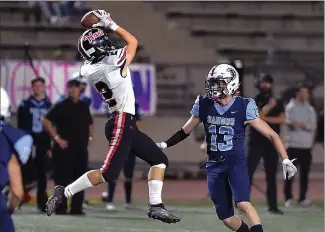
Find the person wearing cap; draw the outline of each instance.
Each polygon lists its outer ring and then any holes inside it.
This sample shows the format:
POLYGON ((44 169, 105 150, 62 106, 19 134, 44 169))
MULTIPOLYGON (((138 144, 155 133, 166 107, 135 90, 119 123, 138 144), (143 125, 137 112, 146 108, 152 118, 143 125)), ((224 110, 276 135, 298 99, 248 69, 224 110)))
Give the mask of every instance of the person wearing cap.
POLYGON ((25 132, 8 124, 7 120, 10 116, 10 100, 5 90, 1 86, 0 91, 0 167, 0 231, 13 232, 15 231, 11 216, 11 215, 21 203, 23 199, 23 193, 24 195, 21 169, 21 164, 25 164, 29 158, 32 148, 33 141, 32 137, 25 132), (9 189, 9 196, 7 200, 4 194, 5 189, 9 189))
POLYGON ((32 135, 34 142, 35 151, 34 158, 31 156, 28 162, 23 168, 24 184, 26 190, 25 195, 28 200, 28 194, 27 185, 31 184, 36 178, 37 182, 37 207, 41 212, 45 212, 45 205, 47 198, 46 190, 47 184, 47 174, 49 167, 50 144, 51 140, 47 133, 44 130, 41 119, 52 105, 50 99, 46 96, 45 87, 45 80, 41 77, 32 78, 31 85, 32 93, 28 98, 21 101, 17 112, 18 128, 23 130, 32 135))
MULTIPOLYGON (((252 128, 250 128, 247 144, 247 156, 248 172, 251 185, 253 181, 253 176, 260 161, 263 157, 264 164, 264 168, 266 176, 267 188, 266 192, 268 208, 268 213, 282 215, 282 211, 278 209, 277 198, 276 178, 279 156, 271 143, 260 133, 252 128)), ((260 117, 277 133, 280 133, 281 124, 285 123, 285 115, 283 101, 276 99, 273 95, 273 79, 271 75, 267 74, 261 74, 258 79, 256 86, 259 92, 254 98, 259 110, 260 117)))
MULTIPOLYGON (((74 72, 76 73, 73 73, 71 80, 75 79, 79 81, 80 83, 81 94, 80 95, 80 100, 85 102, 88 106, 90 106, 92 102, 91 98, 85 95, 85 93, 88 83, 87 79, 78 72, 74 72)), ((63 95, 64 94, 60 95, 57 101, 57 102, 60 101, 64 100, 66 97, 67 96, 63 95)))
MULTIPOLYGON (((85 172, 87 171, 88 159, 88 143, 93 140, 93 120, 88 106, 85 102, 80 100, 80 95, 81 89, 79 80, 73 79, 67 82, 68 97, 54 105, 45 116, 43 120, 43 124, 46 130, 54 141, 52 160, 53 160, 53 174, 55 185, 61 185, 66 186, 76 179, 85 172)), ((70 214, 75 215, 83 215, 82 206, 84 198, 84 192, 81 192, 73 196, 71 206, 70 214)), ((65 201, 56 211, 57 214, 67 214, 67 202, 65 201)))

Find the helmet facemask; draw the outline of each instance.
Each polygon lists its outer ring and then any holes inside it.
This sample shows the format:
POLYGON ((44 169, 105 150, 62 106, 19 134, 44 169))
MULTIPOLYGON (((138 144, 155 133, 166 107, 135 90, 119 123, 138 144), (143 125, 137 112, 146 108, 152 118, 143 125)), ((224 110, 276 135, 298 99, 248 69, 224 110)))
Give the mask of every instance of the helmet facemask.
POLYGON ((224 64, 220 64, 222 65, 215 66, 211 69, 206 79, 205 86, 206 84, 206 90, 207 96, 211 99, 215 101, 226 98, 228 96, 235 94, 235 93, 239 86, 239 76, 237 72, 232 66, 224 64))
POLYGON ((207 80, 206 81, 206 87, 207 95, 212 99, 222 99, 226 97, 229 95, 229 92, 227 88, 227 84, 230 82, 230 78, 223 79, 219 78, 211 78, 207 80))

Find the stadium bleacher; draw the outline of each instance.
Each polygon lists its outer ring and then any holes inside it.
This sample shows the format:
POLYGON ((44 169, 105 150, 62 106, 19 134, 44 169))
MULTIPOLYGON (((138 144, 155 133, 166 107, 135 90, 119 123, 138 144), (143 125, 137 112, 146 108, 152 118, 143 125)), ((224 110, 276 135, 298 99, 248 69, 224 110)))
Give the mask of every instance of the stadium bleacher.
MULTIPOLYGON (((286 75, 274 75, 280 83, 304 78, 311 73, 323 73, 324 68, 323 63, 323 35, 324 27, 322 2, 300 2, 293 5, 287 2, 252 2, 248 3, 240 2, 129 2, 127 6, 122 2, 91 2, 91 8, 109 8, 114 18, 122 25, 134 33, 150 57, 150 61, 160 66, 157 79, 159 102, 159 109, 168 114, 183 111, 189 107, 183 105, 185 99, 193 100, 193 96, 205 89, 201 82, 212 63, 240 59, 244 61, 246 76, 252 75, 259 69, 267 66, 268 70, 274 70, 275 74, 284 73, 286 75), (133 20, 123 16, 130 15, 133 20)), ((76 40, 83 30, 79 23, 80 17, 73 16, 69 24, 63 27, 50 25, 43 20, 39 23, 34 22, 31 16, 34 12, 29 8, 25 2, 1 2, 0 7, 2 58, 21 59, 25 56, 23 49, 25 42, 29 42, 30 46, 37 57, 41 59, 53 59, 55 52, 60 51, 60 59, 70 60, 75 58, 76 52, 76 40)), ((247 94, 251 94, 253 90, 248 88, 247 94)), ((311 77, 317 79, 316 74, 311 77)))

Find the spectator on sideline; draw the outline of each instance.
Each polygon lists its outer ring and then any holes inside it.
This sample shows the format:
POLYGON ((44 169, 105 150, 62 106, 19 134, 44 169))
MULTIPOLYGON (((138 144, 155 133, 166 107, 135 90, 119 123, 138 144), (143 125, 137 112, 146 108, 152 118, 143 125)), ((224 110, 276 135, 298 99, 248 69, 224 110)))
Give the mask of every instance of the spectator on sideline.
MULTIPOLYGON (((55 185, 61 185, 66 186, 87 171, 88 161, 88 145, 93 139, 93 120, 87 104, 80 100, 80 81, 73 79, 67 82, 69 96, 65 99, 57 103, 48 111, 43 120, 43 124, 46 130, 55 142, 53 149, 53 154, 52 158, 53 162, 53 173, 55 185)), ((82 205, 84 200, 84 192, 82 191, 72 197, 71 208, 70 215, 85 215, 82 209, 82 205)), ((67 214, 67 201, 65 198, 65 202, 56 210, 56 214, 67 214)))
MULTIPOLYGON (((252 184, 254 174, 261 158, 263 157, 267 186, 267 196, 268 212, 272 214, 283 215, 282 211, 278 209, 277 198, 276 178, 279 156, 270 141, 268 140, 257 131, 250 127, 250 132, 247 141, 247 161, 250 183, 252 184)), ((279 134, 281 125, 285 122, 285 116, 283 102, 273 97, 273 78, 267 74, 261 74, 256 87, 259 89, 258 95, 254 98, 259 109, 261 119, 268 123, 271 128, 277 133, 279 134)))
POLYGON ((30 156, 30 159, 23 169, 24 185, 28 184, 34 179, 34 174, 36 174, 37 184, 37 207, 40 212, 45 212, 45 205, 48 197, 46 192, 47 182, 47 172, 49 168, 49 156, 51 139, 43 129, 42 120, 43 117, 51 106, 51 103, 45 92, 45 80, 40 77, 36 77, 31 82, 32 94, 26 99, 21 101, 20 105, 17 112, 18 126, 21 129, 32 135, 34 142, 35 151, 34 158, 30 156))
MULTIPOLYGON (((75 72, 74 74, 73 72, 72 78, 71 80, 75 79, 80 82, 80 88, 81 94, 80 92, 80 97, 79 99, 84 102, 89 106, 91 105, 92 101, 89 97, 85 95, 85 91, 87 87, 88 83, 87 79, 80 74, 79 72, 75 72)), ((66 96, 62 94, 58 97, 57 102, 64 100, 66 97, 66 96)))
MULTIPOLYGON (((310 93, 308 87, 301 84, 299 84, 296 91, 296 98, 291 99, 285 109, 287 133, 286 136, 286 144, 288 148, 288 155, 290 160, 297 159, 295 163, 300 165, 300 194, 298 202, 302 206, 307 206, 311 205, 311 201, 306 196, 308 188, 308 179, 312 158, 311 151, 314 143, 317 125, 317 116, 314 107, 309 102, 310 93)), ((284 190, 285 200, 285 207, 291 207, 293 203, 292 185, 293 179, 285 180, 284 190)))

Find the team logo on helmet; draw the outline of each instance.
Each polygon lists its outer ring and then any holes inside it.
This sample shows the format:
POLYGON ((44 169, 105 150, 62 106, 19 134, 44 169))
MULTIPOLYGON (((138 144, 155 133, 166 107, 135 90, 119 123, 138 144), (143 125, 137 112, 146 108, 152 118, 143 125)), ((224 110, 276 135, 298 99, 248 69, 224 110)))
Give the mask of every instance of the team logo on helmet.
POLYGON ((85 41, 89 41, 89 43, 92 43, 96 39, 102 36, 104 36, 104 32, 101 30, 98 31, 93 33, 91 31, 86 35, 84 36, 83 40, 85 41))

